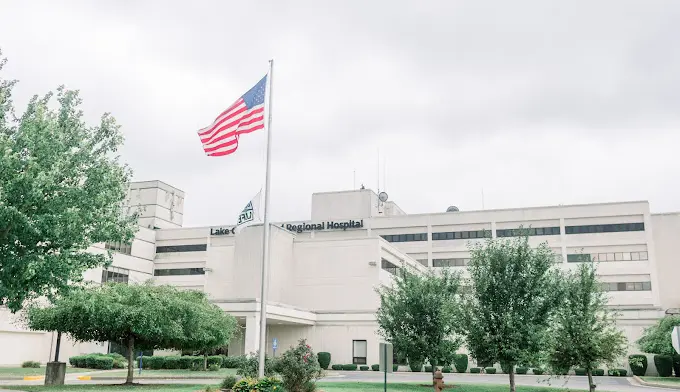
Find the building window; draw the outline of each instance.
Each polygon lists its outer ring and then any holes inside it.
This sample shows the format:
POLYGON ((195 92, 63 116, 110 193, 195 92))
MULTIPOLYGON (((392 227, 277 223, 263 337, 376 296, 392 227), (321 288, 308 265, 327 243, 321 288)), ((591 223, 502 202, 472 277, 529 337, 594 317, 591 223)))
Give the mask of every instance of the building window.
POLYGON ((524 235, 533 236, 556 235, 561 235, 560 227, 540 227, 536 228, 532 227, 526 228, 500 229, 496 230, 496 236, 500 238, 505 237, 515 237, 524 235))
POLYGON ((184 245, 162 246, 156 246, 156 253, 186 252, 206 251, 208 245, 204 244, 194 244, 190 245, 184 245))
POLYGON ((120 242, 114 242, 110 243, 110 242, 105 243, 105 249, 124 254, 129 255, 131 255, 131 244, 122 242, 118 241, 120 242))
POLYGON ((427 241, 427 233, 416 233, 412 234, 403 234, 385 235, 381 235, 382 238, 389 242, 406 242, 423 241, 427 241))
POLYGON ((127 269, 115 267, 108 267, 102 270, 102 284, 112 282, 119 283, 123 283, 127 284, 129 277, 129 270, 127 269))
POLYGON ((469 258, 447 258, 445 259, 433 259, 433 267, 454 267, 467 266, 470 260, 469 258))
POLYGON ((566 234, 575 234, 598 233, 623 232, 638 231, 644 231, 644 223, 640 222, 640 223, 611 224, 593 225, 565 226, 565 230, 566 234))
POLYGON ((204 275, 205 271, 203 267, 199 268, 186 268, 164 269, 154 269, 154 276, 168 276, 191 275, 204 275))
POLYGON ((353 340, 353 364, 364 365, 367 363, 367 340, 353 340))
POLYGON ((648 281, 644 282, 611 282, 601 283, 603 291, 651 291, 651 282, 648 281))
POLYGON ((568 254, 567 257, 567 262, 590 262, 591 260, 591 255, 589 254, 568 254))
POLYGON ((393 275, 396 275, 399 270, 399 267, 398 267, 392 263, 384 259, 382 259, 381 264, 381 268, 389 273, 393 275))
POLYGON ((426 267, 428 267, 429 266, 428 261, 428 259, 419 259, 415 260, 417 261, 422 265, 426 267))
POLYGON ((445 240, 464 239, 491 238, 491 232, 487 230, 476 230, 474 231, 468 231, 446 232, 438 232, 432 233, 432 240, 445 240))
POLYGON ((596 262, 629 261, 644 261, 648 260, 648 251, 637 251, 635 252, 612 252, 604 253, 582 254, 571 254, 567 255, 568 259, 568 262, 575 262, 592 261, 596 262))

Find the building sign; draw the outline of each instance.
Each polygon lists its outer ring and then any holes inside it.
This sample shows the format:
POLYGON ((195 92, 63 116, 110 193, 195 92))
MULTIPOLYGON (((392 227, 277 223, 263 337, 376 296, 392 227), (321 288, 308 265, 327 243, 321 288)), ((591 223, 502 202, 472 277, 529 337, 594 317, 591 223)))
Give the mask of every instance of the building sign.
POLYGON ((307 231, 337 230, 342 230, 363 228, 364 224, 363 219, 358 221, 351 220, 347 221, 339 222, 330 221, 317 223, 311 223, 291 224, 287 223, 281 224, 281 227, 293 232, 301 233, 307 231))
POLYGON ((211 228, 210 233, 211 236, 230 235, 231 233, 231 235, 235 234, 235 231, 236 227, 231 227, 233 228, 211 228))

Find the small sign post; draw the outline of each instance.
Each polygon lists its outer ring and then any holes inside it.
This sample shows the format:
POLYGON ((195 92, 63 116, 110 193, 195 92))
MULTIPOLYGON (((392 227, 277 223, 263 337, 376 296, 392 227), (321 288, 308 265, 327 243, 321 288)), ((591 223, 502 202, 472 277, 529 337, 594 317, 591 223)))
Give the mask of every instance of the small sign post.
POLYGON ((672 343, 673 347, 678 354, 680 354, 680 326, 675 326, 672 331, 671 333, 672 343))
POLYGON ((278 340, 277 338, 273 338, 272 345, 273 353, 274 357, 276 355, 276 351, 278 347, 278 340))
POLYGON ((387 392, 387 373, 393 373, 393 345, 390 343, 380 343, 379 349, 380 355, 379 370, 384 371, 384 391, 387 392))

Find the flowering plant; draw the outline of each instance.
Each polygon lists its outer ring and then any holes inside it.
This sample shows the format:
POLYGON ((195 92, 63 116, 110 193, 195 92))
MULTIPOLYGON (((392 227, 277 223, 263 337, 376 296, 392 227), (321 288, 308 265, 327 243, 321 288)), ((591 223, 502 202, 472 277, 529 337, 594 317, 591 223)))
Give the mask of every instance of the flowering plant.
POLYGON ((310 345, 303 339, 299 341, 297 346, 291 348, 282 354, 282 356, 276 361, 274 370, 282 377, 282 382, 283 386, 287 392, 309 392, 314 390, 315 386, 314 382, 322 376, 322 372, 317 359, 310 345))

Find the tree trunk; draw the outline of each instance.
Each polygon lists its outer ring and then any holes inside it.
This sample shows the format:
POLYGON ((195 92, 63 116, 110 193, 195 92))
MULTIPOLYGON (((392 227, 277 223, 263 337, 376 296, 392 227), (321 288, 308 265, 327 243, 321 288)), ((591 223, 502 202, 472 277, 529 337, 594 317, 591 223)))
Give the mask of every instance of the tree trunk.
POLYGON ((432 366, 432 371, 431 371, 433 387, 434 388, 434 392, 438 392, 438 389, 436 383, 435 374, 436 370, 436 366, 432 366))
POLYGON ((588 378, 589 386, 589 390, 590 392, 594 392, 596 387, 596 386, 594 383, 592 373, 592 369, 588 368, 586 370, 588 378))
POLYGON ((130 335, 128 339, 127 345, 128 355, 128 371, 126 380, 126 384, 133 384, 134 364, 134 336, 130 335))
POLYGON ((206 371, 207 371, 207 366, 208 356, 206 351, 204 354, 204 359, 203 370, 206 371))
POLYGON ((516 392, 515 379, 514 364, 510 366, 509 372, 510 392, 516 392))

